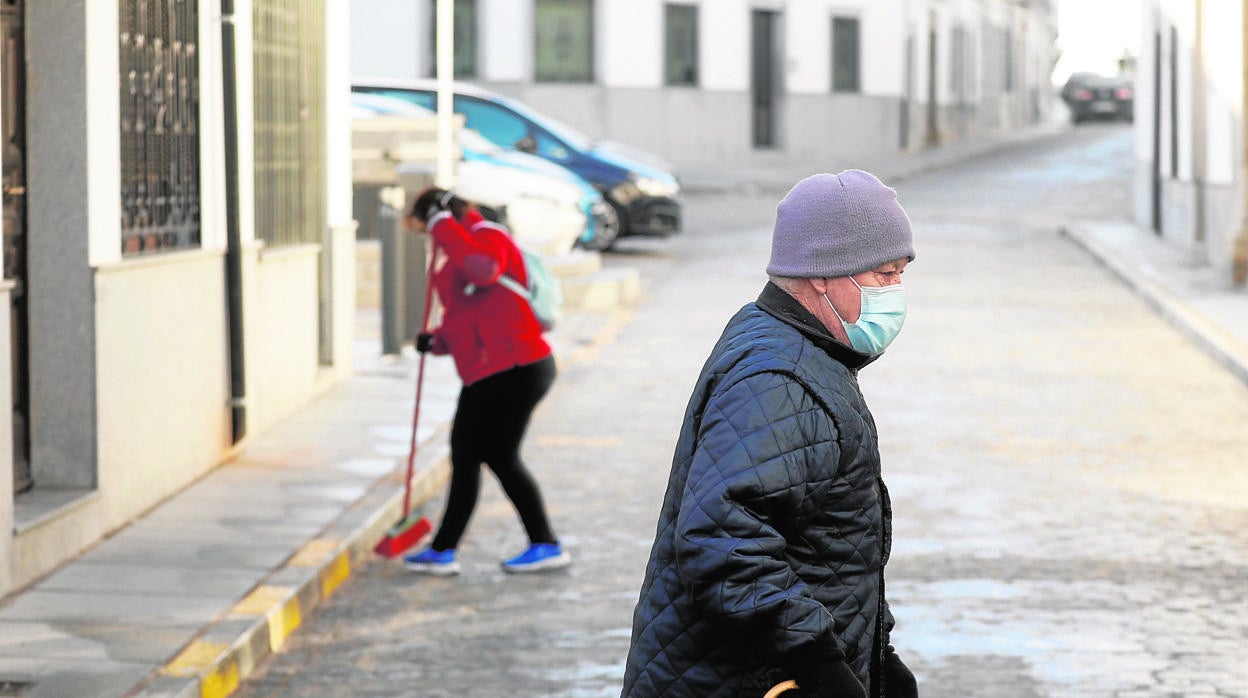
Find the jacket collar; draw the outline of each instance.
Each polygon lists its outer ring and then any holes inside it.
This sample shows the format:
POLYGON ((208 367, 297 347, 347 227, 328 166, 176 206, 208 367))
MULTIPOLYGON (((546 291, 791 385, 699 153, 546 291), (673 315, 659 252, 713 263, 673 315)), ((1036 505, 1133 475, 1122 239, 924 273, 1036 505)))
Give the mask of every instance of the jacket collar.
POLYGON ((756 302, 757 306, 782 322, 795 328, 832 358, 843 364, 848 368, 855 371, 874 361, 879 355, 869 355, 850 348, 833 337, 819 319, 803 306, 793 297, 773 283, 768 282, 760 294, 756 302))

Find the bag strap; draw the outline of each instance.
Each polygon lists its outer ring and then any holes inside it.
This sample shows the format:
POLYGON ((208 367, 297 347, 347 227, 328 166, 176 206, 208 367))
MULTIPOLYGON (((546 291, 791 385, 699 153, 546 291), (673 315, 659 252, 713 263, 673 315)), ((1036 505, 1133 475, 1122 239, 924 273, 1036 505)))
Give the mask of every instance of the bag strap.
POLYGON ((511 291, 527 301, 531 300, 531 296, 527 288, 526 288, 517 281, 504 273, 499 278, 497 283, 511 291))

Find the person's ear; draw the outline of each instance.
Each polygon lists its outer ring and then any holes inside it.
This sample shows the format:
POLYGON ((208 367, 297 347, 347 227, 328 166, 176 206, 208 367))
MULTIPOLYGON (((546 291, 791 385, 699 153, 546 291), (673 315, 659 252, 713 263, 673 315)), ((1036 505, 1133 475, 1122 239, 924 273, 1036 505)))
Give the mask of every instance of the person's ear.
POLYGON ((807 280, 816 293, 821 296, 826 294, 828 289, 828 279, 824 277, 814 277, 807 280))

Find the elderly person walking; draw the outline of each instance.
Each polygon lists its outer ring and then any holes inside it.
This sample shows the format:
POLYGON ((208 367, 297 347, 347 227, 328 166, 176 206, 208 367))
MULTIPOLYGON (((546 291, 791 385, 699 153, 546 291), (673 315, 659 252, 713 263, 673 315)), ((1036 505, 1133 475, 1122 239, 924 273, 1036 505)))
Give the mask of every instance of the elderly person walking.
POLYGON ((633 625, 623 689, 624 698, 736 696, 758 698, 776 683, 796 680, 799 696, 908 698, 917 696, 916 680, 889 645, 894 622, 884 595, 884 569, 891 543, 891 507, 882 476, 876 428, 857 382, 858 371, 878 357, 901 330, 907 309, 900 276, 915 256, 910 223, 893 190, 868 172, 811 175, 794 186, 778 206, 766 287, 731 319, 702 369, 686 412, 633 625))

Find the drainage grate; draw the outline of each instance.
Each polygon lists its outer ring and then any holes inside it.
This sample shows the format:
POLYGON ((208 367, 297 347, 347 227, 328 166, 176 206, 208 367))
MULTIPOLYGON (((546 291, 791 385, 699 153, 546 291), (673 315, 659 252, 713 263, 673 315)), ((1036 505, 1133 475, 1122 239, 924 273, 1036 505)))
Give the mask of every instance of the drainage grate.
POLYGON ((27 695, 29 690, 35 685, 34 682, 0 679, 0 698, 20 698, 27 695))

